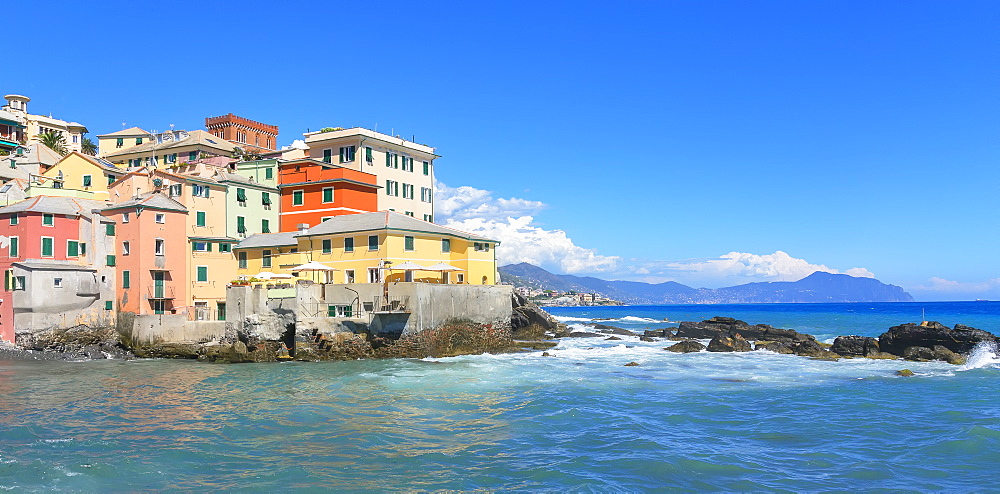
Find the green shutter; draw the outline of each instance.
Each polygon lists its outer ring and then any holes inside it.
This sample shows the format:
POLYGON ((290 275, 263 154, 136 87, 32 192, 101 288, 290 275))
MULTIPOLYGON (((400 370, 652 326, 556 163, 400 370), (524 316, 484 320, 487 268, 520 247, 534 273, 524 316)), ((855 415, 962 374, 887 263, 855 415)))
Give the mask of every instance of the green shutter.
POLYGON ((303 203, 304 195, 303 191, 294 191, 292 195, 293 195, 293 205, 302 205, 303 203))
POLYGON ((246 202, 247 200, 246 196, 245 189, 239 188, 237 188, 237 201, 242 202, 246 202))
POLYGON ((269 220, 267 219, 262 219, 262 233, 271 233, 269 227, 269 220))
POLYGON ((197 266, 197 282, 208 282, 208 268, 205 266, 197 266))
POLYGON ((323 253, 331 253, 332 251, 332 240, 330 239, 326 239, 322 240, 322 249, 323 253))
POLYGON ((328 305, 328 309, 327 314, 328 317, 336 317, 336 306, 334 305, 328 305))
POLYGON ((189 152, 189 161, 195 161, 197 158, 197 151, 193 151, 189 152))
POLYGON ((202 227, 206 226, 206 212, 202 211, 198 211, 197 213, 196 211, 196 225, 200 227, 202 227))
POLYGON ((122 147, 123 145, 124 138, 117 138, 116 141, 116 146, 118 147, 122 147))
POLYGON ((10 239, 9 254, 10 257, 15 258, 19 256, 19 239, 15 237, 10 239))
POLYGON ((116 265, 116 260, 115 255, 107 255, 107 266, 111 266, 112 267, 116 265))
POLYGON ((43 214, 43 217, 42 224, 46 226, 50 226, 54 225, 54 216, 51 214, 43 214))
POLYGON ((262 192, 262 204, 266 206, 267 206, 271 205, 271 201, 268 192, 262 192))
POLYGON ((373 160, 373 149, 370 147, 365 147, 366 159, 367 162, 372 162, 373 160))
POLYGON ((113 301, 106 301, 105 304, 105 310, 113 310, 113 301))
POLYGON ((90 187, 92 184, 92 176, 90 175, 87 175, 83 176, 83 186, 86 187, 90 187))
POLYGON ((212 243, 210 242, 206 242, 206 246, 207 252, 212 252, 212 243))
POLYGON ((76 241, 67 241, 67 257, 79 257, 79 243, 76 241))
POLYGON ((323 201, 324 203, 333 202, 334 191, 333 188, 324 188, 323 191, 323 201))
POLYGON ((241 216, 237 216, 237 229, 238 233, 246 233, 245 218, 241 216))
POLYGON ((106 235, 109 236, 114 236, 115 234, 115 227, 116 225, 112 223, 108 223, 110 224, 106 224, 106 235))
POLYGON ((387 167, 391 167, 392 165, 392 158, 391 153, 387 152, 386 151, 385 157, 386 155, 386 165, 387 167))
POLYGON ((425 161, 423 163, 423 174, 425 175, 429 175, 429 162, 425 161))
POLYGON ((404 239, 404 249, 408 251, 410 251, 414 250, 414 237, 410 236, 405 236, 404 239))
POLYGON ((126 270, 122 272, 122 288, 125 289, 130 288, 130 271, 126 270))
POLYGON ((53 257, 53 238, 42 238, 42 257, 53 257))
POLYGON ((265 171, 265 178, 268 179, 273 179, 273 169, 271 168, 266 168, 265 171))

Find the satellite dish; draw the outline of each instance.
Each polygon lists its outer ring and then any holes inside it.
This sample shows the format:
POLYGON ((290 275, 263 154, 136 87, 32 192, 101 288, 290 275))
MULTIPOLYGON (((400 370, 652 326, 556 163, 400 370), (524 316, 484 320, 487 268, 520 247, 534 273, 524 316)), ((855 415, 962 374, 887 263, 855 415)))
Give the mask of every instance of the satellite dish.
POLYGON ((10 238, 6 236, 0 235, 0 248, 1 248, 5 249, 9 247, 10 242, 10 238))

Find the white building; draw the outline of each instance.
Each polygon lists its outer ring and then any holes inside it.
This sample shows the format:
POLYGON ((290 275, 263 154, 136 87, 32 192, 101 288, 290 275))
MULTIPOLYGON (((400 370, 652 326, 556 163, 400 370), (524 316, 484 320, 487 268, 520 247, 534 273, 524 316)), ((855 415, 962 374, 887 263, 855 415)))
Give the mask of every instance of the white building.
POLYGON ((81 152, 82 139, 88 131, 86 127, 76 122, 69 122, 49 116, 30 114, 28 108, 29 97, 13 94, 4 96, 8 104, 0 109, 6 112, 17 120, 19 124, 24 125, 23 133, 27 145, 38 141, 41 134, 52 132, 63 136, 65 140, 65 146, 67 150, 81 152))

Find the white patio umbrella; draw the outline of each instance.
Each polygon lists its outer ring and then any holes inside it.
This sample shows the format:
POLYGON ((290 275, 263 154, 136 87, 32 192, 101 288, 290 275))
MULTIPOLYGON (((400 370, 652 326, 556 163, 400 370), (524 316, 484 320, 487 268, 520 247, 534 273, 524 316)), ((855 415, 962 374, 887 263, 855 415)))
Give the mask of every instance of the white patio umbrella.
POLYGON ((410 261, 405 262, 398 265, 392 265, 389 269, 398 270, 427 270, 427 268, 417 264, 410 261))
POLYGON ((441 262, 428 267, 422 269, 430 271, 464 271, 463 269, 452 266, 446 263, 441 262))
POLYGON ((326 265, 313 260, 301 265, 290 268, 287 270, 294 272, 304 271, 319 272, 319 271, 326 272, 339 271, 339 269, 330 267, 326 265))

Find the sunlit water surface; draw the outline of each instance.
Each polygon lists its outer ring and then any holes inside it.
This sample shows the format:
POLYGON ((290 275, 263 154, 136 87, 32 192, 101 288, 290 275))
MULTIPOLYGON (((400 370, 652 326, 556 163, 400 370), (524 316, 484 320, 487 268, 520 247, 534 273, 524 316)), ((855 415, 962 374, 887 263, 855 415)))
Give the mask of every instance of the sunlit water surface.
MULTIPOLYGON (((1000 489, 995 469, 1000 462, 1000 360, 993 349, 983 348, 965 365, 857 359, 832 362, 764 352, 675 354, 661 349, 672 342, 642 342, 632 336, 619 341, 565 338, 546 358, 539 352, 440 359, 226 365, 164 360, 63 362, 0 361, 0 489, 18 491, 335 489, 340 490, 545 490, 549 491, 722 490, 781 490, 796 491, 878 489, 956 491, 1000 489), (916 378, 895 377, 902 367, 915 371, 916 378)), ((841 334, 878 335, 889 326, 926 317, 950 325, 962 323, 997 332, 1000 321, 996 303, 945 304, 941 303, 579 308, 552 309, 571 325, 593 320, 635 330, 672 326, 662 320, 693 320, 721 315, 814 333, 822 340, 841 334)))

